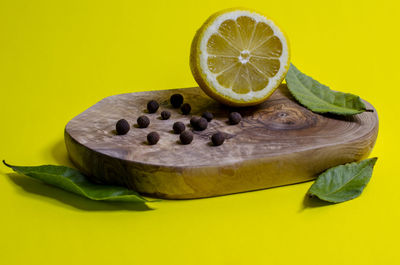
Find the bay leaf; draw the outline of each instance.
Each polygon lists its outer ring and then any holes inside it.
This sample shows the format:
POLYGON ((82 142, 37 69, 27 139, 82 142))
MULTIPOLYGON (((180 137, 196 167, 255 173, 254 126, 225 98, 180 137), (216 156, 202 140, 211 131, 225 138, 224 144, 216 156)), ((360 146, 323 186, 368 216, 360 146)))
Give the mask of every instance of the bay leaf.
POLYGON ((48 184, 93 200, 102 201, 136 202, 146 202, 148 200, 137 193, 124 187, 116 186, 95 184, 87 180, 86 176, 75 169, 63 166, 48 165, 25 167, 27 166, 14 166, 7 164, 3 159, 3 163, 14 170, 14 171, 39 180, 48 184))
POLYGON ((367 110, 365 104, 358 96, 348 93, 339 92, 331 90, 328 86, 322 84, 301 72, 300 72, 292 63, 286 76, 286 82, 289 90, 294 97, 300 104, 314 112, 319 113, 329 113, 341 115, 352 115, 361 113, 367 110))
POLYGON ((309 195, 315 196, 322 200, 335 203, 339 203, 353 199, 359 196, 362 192, 364 188, 368 183, 372 175, 373 168, 378 158, 375 157, 357 162, 349 163, 344 165, 340 165, 329 169, 320 175, 310 188, 308 192, 309 195))

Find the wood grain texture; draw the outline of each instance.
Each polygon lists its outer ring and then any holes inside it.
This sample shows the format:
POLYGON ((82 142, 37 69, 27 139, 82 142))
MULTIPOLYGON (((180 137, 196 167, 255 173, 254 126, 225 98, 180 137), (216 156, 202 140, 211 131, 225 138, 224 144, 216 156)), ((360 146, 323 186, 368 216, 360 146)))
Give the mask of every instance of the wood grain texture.
MULTIPOLYGON (((312 180, 319 173, 330 167, 359 160, 368 156, 374 145, 378 131, 378 117, 376 111, 348 117, 316 114, 297 104, 289 93, 285 84, 281 86, 265 103, 255 107, 234 109, 223 106, 208 97, 198 88, 191 88, 145 92, 116 95, 104 99, 70 121, 65 128, 65 140, 69 156, 76 166, 90 176, 92 180, 97 182, 124 185, 139 192, 156 197, 174 199, 197 198, 221 195, 260 189, 312 180), (194 141, 189 145, 179 144, 179 136, 172 132, 172 126, 175 121, 183 121, 190 130, 189 119, 194 115, 199 115, 206 110, 211 111, 215 117, 204 132, 194 132, 194 141), (192 105, 191 115, 183 115, 169 104, 169 97, 174 93, 182 93, 186 102, 192 105), (125 119, 133 126, 126 136, 115 135, 115 124, 121 117, 125 119), (211 145, 210 137, 216 130, 226 134, 228 138, 223 145, 216 147, 211 145), (234 110, 240 112, 244 118, 239 125, 228 125, 227 120, 228 113, 234 110), (146 104, 151 98, 160 102, 160 109, 154 114, 146 114, 146 104), (153 130, 160 134, 160 142, 153 146, 146 144, 146 135, 153 130), (143 129, 137 128, 136 119, 141 115, 147 115, 151 121, 150 127, 143 129), (172 114, 170 120, 160 120, 161 110, 170 110, 172 114)), ((366 102, 368 109, 374 108, 366 102)))

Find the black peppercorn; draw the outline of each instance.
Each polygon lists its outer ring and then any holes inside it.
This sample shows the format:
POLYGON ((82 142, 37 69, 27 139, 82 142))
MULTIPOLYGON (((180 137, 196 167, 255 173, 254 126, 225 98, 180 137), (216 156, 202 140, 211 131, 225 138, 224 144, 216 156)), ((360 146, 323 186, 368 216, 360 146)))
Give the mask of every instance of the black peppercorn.
POLYGON ((184 130, 185 132, 185 128, 186 128, 184 124, 184 123, 177 121, 179 122, 175 122, 173 125, 173 129, 176 134, 179 134, 183 132, 184 130))
POLYGON ((154 113, 158 110, 159 106, 158 102, 154 100, 150 100, 147 104, 147 108, 149 113, 154 113))
POLYGON ((233 125, 235 125, 239 123, 241 121, 242 117, 238 112, 233 112, 229 114, 229 123, 233 125))
POLYGON ((185 144, 190 144, 192 142, 193 138, 193 133, 189 131, 183 131, 180 135, 180 140, 182 144, 187 145, 185 144))
POLYGON ((216 146, 222 145, 224 143, 225 139, 225 137, 223 133, 219 132, 215 133, 214 133, 211 138, 212 143, 216 146))
POLYGON ((203 113, 202 116, 204 118, 209 122, 213 119, 214 115, 213 117, 213 114, 210 112, 207 111, 203 113))
POLYGON ((159 142, 160 137, 158 133, 156 132, 150 132, 147 136, 147 140, 149 145, 153 145, 157 144, 158 140, 159 142))
POLYGON ((140 129, 141 128, 147 128, 149 126, 150 122, 149 118, 147 116, 143 115, 141 116, 137 119, 137 123, 140 129))
POLYGON ((116 124, 116 131, 118 135, 124 135, 130 130, 130 126, 128 122, 124 119, 120 119, 116 124))
POLYGON ((193 128, 195 125, 199 119, 199 117, 193 116, 190 120, 190 124, 193 128))
POLYGON ((182 105, 183 101, 183 96, 180 94, 174 94, 170 97, 170 101, 172 105, 174 108, 178 108, 182 105))
POLYGON ((168 120, 170 118, 171 114, 169 111, 162 111, 161 114, 161 118, 164 120, 168 120))
POLYGON ((186 115, 190 113, 191 109, 191 108, 190 104, 186 103, 182 105, 181 108, 182 114, 186 115))
POLYGON ((193 128, 197 131, 202 131, 206 129, 208 125, 208 123, 206 119, 204 118, 199 118, 194 124, 193 128))

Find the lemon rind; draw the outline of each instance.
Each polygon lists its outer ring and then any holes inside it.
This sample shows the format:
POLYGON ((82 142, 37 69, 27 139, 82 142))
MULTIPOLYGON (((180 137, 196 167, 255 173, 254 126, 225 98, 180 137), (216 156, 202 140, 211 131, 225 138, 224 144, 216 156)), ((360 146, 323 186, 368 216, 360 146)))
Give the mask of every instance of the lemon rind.
POLYGON ((207 95, 222 103, 233 106, 249 106, 259 104, 267 99, 276 89, 281 83, 285 77, 290 65, 290 48, 288 40, 285 33, 274 22, 258 12, 252 10, 240 8, 241 9, 230 9, 220 11, 209 17, 196 34, 192 42, 191 51, 190 63, 192 74, 199 85, 207 95), (256 92, 252 91, 246 94, 238 94, 229 89, 224 88, 218 84, 215 78, 210 77, 210 73, 203 72, 203 69, 207 69, 207 55, 201 51, 206 51, 206 45, 209 38, 218 28, 221 23, 227 19, 234 17, 244 16, 243 15, 251 17, 257 21, 267 23, 272 29, 274 33, 282 42, 283 52, 279 59, 281 64, 279 71, 270 81, 266 87, 260 91, 256 92), (233 97, 229 94, 236 95, 233 97))

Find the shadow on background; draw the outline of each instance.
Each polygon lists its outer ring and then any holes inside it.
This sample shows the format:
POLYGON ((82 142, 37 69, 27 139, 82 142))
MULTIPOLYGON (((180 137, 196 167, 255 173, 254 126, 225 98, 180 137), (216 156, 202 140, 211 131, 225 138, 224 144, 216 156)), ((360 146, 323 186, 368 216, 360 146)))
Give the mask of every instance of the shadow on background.
MULTIPOLYGON (((62 165, 70 167, 74 167, 73 164, 69 158, 66 148, 64 140, 63 139, 59 141, 58 141, 52 146, 50 147, 50 151, 51 155, 59 165, 62 165)), ((45 151, 48 152, 48 150, 45 151)))
MULTIPOLYGON (((58 188, 54 187, 33 179, 14 173, 9 173, 5 175, 7 175, 12 182, 21 188, 25 192, 49 198, 81 210, 88 211, 117 211, 121 210, 136 211, 141 211, 154 210, 143 203, 134 203, 95 201, 65 191, 58 188)), ((52 201, 47 199, 47 201, 52 201)))
POLYGON ((333 205, 334 204, 329 202, 323 201, 314 196, 312 196, 312 197, 307 194, 304 196, 303 203, 303 210, 307 208, 315 208, 320 207, 333 205))

